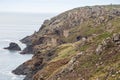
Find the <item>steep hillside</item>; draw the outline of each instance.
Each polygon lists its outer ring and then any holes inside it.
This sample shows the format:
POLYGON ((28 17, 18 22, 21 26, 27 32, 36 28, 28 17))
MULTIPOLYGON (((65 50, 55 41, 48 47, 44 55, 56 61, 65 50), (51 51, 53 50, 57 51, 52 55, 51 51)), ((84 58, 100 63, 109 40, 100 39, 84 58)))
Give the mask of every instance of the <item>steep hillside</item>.
POLYGON ((28 61, 22 64, 12 72, 18 75, 26 75, 25 80, 119 80, 120 78, 120 5, 109 5, 107 6, 97 6, 76 8, 72 10, 67 11, 49 20, 45 20, 38 32, 36 32, 32 35, 25 38, 20 41, 24 43, 28 46, 20 53, 23 54, 31 53, 35 55, 28 61))

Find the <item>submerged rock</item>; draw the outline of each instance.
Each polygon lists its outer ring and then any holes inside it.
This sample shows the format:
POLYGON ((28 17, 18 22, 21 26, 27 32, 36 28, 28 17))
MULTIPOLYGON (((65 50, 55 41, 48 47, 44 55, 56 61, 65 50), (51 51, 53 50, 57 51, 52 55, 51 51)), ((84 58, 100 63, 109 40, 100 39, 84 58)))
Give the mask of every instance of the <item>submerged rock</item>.
POLYGON ((6 49, 16 51, 21 51, 21 50, 20 46, 16 43, 12 42, 8 45, 10 46, 8 47, 3 48, 6 49))

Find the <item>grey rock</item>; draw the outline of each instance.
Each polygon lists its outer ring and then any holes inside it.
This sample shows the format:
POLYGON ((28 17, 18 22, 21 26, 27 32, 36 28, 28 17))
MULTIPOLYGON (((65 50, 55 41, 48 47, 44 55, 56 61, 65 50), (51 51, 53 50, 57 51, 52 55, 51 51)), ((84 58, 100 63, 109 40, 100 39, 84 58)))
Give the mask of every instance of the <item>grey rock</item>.
POLYGON ((17 75, 26 75, 31 72, 31 69, 27 66, 24 64, 21 65, 11 72, 17 75))
POLYGON ((21 51, 21 49, 17 43, 12 42, 8 45, 10 46, 8 47, 3 48, 6 49, 16 51, 21 51))
POLYGON ((102 44, 98 45, 98 46, 96 50, 96 54, 99 54, 104 50, 102 49, 103 45, 102 44))
POLYGON ((120 41, 120 34, 113 34, 113 41, 116 42, 120 41))

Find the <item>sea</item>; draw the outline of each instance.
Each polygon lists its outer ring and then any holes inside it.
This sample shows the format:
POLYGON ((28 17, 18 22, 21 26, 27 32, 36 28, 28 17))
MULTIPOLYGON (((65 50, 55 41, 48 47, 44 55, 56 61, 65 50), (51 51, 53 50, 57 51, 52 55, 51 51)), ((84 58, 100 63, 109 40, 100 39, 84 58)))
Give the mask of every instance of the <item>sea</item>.
POLYGON ((4 47, 8 47, 10 42, 14 42, 18 44, 22 49, 23 50, 26 46, 26 45, 21 43, 19 40, 25 37, 34 33, 34 31, 40 30, 39 29, 44 20, 49 19, 57 14, 55 13, 13 13, 1 12, 0 15, 0 80, 23 80, 25 76, 23 75, 19 75, 19 76, 12 73, 11 71, 13 70, 21 64, 26 61, 32 58, 32 55, 31 54, 27 54, 23 55, 19 54, 21 52, 15 51, 11 51, 3 49, 4 47))

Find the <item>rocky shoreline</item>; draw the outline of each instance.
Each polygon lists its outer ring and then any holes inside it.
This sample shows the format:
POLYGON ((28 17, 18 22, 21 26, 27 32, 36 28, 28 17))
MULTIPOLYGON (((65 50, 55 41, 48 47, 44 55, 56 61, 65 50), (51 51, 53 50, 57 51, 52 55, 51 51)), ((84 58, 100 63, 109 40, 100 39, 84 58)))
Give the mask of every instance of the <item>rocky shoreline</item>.
POLYGON ((101 79, 99 80, 108 79, 115 80, 120 79, 119 74, 120 73, 119 68, 120 70, 119 63, 120 54, 119 48, 120 36, 119 31, 120 33, 120 5, 109 5, 105 6, 98 6, 86 7, 76 8, 65 12, 49 20, 45 20, 38 32, 36 32, 30 36, 25 37, 24 39, 20 40, 23 43, 27 45, 27 47, 20 53, 23 54, 33 54, 33 58, 25 62, 12 71, 14 74, 21 75, 26 75, 25 79, 23 80, 90 80, 96 80, 101 79), (115 74, 109 73, 113 71, 115 72, 115 74), (116 77, 112 77, 113 74, 116 77), (110 65, 112 64, 113 66, 110 65))

